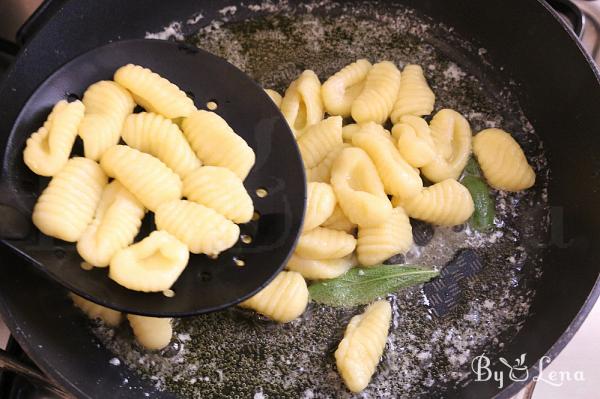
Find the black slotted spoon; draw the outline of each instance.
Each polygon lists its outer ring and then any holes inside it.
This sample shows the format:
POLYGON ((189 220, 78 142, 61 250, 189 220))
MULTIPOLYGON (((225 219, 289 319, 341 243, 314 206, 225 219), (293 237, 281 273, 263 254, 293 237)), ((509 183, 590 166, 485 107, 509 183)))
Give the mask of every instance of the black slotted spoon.
MULTIPOLYGON (((215 311, 235 304, 251 296, 267 284, 282 268, 295 245, 303 220, 306 192, 303 165, 293 135, 279 111, 262 89, 241 71, 221 58, 191 46, 167 41, 141 39, 115 42, 84 53, 61 67, 40 85, 24 106, 13 127, 4 150, 0 196, 1 240, 42 271, 70 290, 96 303, 125 312, 160 317, 180 317, 215 311), (84 269, 74 243, 69 243, 43 235, 30 222, 33 205, 50 179, 37 176, 24 165, 22 152, 27 138, 42 125, 54 104, 61 99, 73 100, 81 97, 87 87, 100 80, 111 80, 116 69, 129 63, 144 66, 175 83, 193 99, 198 109, 207 109, 206 104, 211 101, 217 104, 216 113, 223 117, 256 153, 256 163, 244 183, 254 202, 255 216, 251 222, 239 226, 244 239, 215 259, 202 255, 191 255, 188 265, 172 288, 175 295, 169 298, 162 293, 145 293, 128 290, 108 278, 108 268, 84 269)), ((149 213, 144 220, 136 242, 155 229, 153 216, 149 213)), ((76 142, 73 154, 81 154, 80 143, 76 142)))

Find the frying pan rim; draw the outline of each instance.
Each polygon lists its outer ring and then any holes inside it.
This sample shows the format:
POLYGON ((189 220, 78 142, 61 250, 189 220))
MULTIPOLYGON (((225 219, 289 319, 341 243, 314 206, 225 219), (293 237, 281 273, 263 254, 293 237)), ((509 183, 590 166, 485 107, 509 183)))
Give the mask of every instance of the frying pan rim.
MULTIPOLYGON (((546 352, 552 359, 563 350, 581 326, 600 296, 600 275, 599 275, 587 298, 579 310, 574 316, 566 330, 546 352)), ((36 359, 36 363, 46 373, 57 380, 64 386, 71 387, 80 394, 84 394, 78 388, 51 367, 31 346, 21 329, 17 329, 17 326, 8 315, 12 314, 0 293, 0 313, 13 334, 21 346, 32 359, 36 359)), ((585 50, 569 27, 548 4, 541 0, 537 0, 541 7, 552 15, 555 20, 564 29, 576 46, 595 76, 596 80, 600 85, 600 68, 585 50)), ((521 382, 513 382, 498 393, 494 398, 508 399, 530 382, 533 377, 539 374, 539 368, 535 365, 530 368, 529 379, 521 382)), ((0 84, 1 89, 15 69, 14 63, 6 73, 5 78, 0 84)), ((17 60, 26 49, 26 44, 17 55, 17 60)))

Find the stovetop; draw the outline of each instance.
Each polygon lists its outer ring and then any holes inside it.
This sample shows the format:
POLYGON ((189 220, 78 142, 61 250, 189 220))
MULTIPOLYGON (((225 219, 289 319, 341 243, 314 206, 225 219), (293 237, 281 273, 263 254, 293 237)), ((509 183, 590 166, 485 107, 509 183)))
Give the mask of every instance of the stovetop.
MULTIPOLYGON (((571 0, 582 12, 584 16, 583 31, 580 38, 585 48, 600 66, 600 0, 571 0)), ((0 372, 0 398, 37 399, 51 399, 55 397, 49 392, 33 384, 26 379, 6 372, 0 372)), ((18 26, 27 18, 28 13, 35 9, 42 0, 1 0, 0 5, 0 40, 9 38, 13 32, 7 31, 6 26, 18 26), (10 24, 2 22, 6 18, 10 19, 10 24), (15 25, 15 19, 19 22, 15 25)), ((8 337, 8 331, 0 319, 0 348, 5 348, 9 354, 35 368, 34 364, 23 351, 15 340, 8 337)), ((512 399, 525 399, 547 397, 547 392, 543 394, 540 389, 541 396, 534 394, 534 386, 531 384, 512 399)), ((9 64, 9 58, 0 53, 0 77, 9 64)), ((582 328, 593 328, 597 329, 600 324, 600 320, 587 322, 582 328)), ((578 332, 574 339, 569 345, 582 344, 576 339, 582 332, 578 332)), ((564 19, 572 25, 572 17, 563 14, 564 19)), ((597 318, 600 319, 600 311, 596 311, 597 318)), ((564 352, 570 351, 568 345, 564 352)), ((596 304, 596 310, 600 307, 596 304)))

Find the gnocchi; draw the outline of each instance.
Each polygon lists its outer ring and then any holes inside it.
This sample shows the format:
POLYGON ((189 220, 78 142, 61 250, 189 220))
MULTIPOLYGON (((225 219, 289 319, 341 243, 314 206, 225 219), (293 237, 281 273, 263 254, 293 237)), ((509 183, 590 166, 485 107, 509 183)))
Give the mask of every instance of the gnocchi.
POLYGON ((98 161, 106 150, 112 146, 118 144, 121 135, 121 131, 125 118, 134 111, 135 104, 130 93, 118 84, 112 81, 100 81, 92 85, 85 91, 82 101, 85 107, 85 114, 79 126, 78 132, 83 141, 85 157, 98 161))
POLYGON ((114 75, 114 81, 131 92, 136 103, 140 105, 147 111, 160 114, 167 118, 172 119, 183 117, 187 117, 197 109, 192 100, 176 85, 147 68, 138 65, 128 64, 118 69, 114 75))
POLYGON ((329 184, 325 183, 312 182, 307 184, 307 202, 305 214, 303 230, 306 231, 311 230, 325 222, 332 214, 336 205, 336 198, 332 188, 329 184))
POLYGON ((534 185, 536 176, 533 168, 529 165, 522 149, 513 137, 508 133, 499 129, 485 129, 476 135, 473 141, 473 147, 474 153, 478 160, 485 178, 490 185, 497 189, 509 191, 519 191, 527 189, 534 185))
POLYGON ((305 279, 312 280, 331 279, 340 276, 353 267, 357 265, 357 260, 355 255, 351 254, 341 258, 333 259, 325 259, 319 260, 303 258, 293 253, 286 265, 286 269, 292 271, 300 273, 305 279))
POLYGON ((343 68, 332 76, 322 85, 321 92, 325 109, 329 115, 339 115, 343 117, 350 116, 353 103, 363 90, 366 78, 372 66, 368 60, 364 59, 360 59, 355 62, 343 68))
POLYGON ((215 113, 209 111, 199 110, 191 113, 191 115, 183 121, 182 126, 183 132, 200 161, 207 165, 224 167, 229 169, 237 175, 240 179, 244 180, 255 163, 255 153, 248 145, 244 139, 235 133, 225 120, 215 113), (222 150, 227 147, 227 151, 222 150))
POLYGON ((372 121, 377 123, 382 124, 387 120, 389 116, 397 97, 400 86, 401 78, 401 74, 397 67, 391 62, 387 61, 383 61, 374 65, 368 72, 363 89, 360 94, 351 105, 351 112, 352 118, 358 123, 363 123, 372 121))
POLYGON ((163 203, 181 198, 182 192, 182 183, 180 177, 159 159, 130 147, 122 145, 115 145, 107 150, 102 157, 100 164, 108 176, 116 179, 135 196, 148 210, 155 211, 163 203))
POLYGON ((169 289, 186 267, 189 256, 188 247, 166 231, 154 231, 143 240, 118 251, 110 261, 109 277, 119 284, 131 290, 146 292, 159 292, 169 289))
POLYGON ((336 205, 333 212, 329 218, 323 223, 322 222, 322 226, 335 230, 345 231, 346 233, 350 233, 356 228, 356 224, 352 223, 344 213, 339 205, 336 205))
POLYGON ((85 107, 81 101, 76 101, 69 103, 65 100, 61 100, 55 105, 43 126, 35 132, 27 139, 25 149, 23 153, 24 162, 34 173, 44 176, 53 176, 63 169, 67 163, 74 143, 77 136, 78 127, 84 116, 84 111, 85 107))
POLYGON ((351 222, 360 226, 369 226, 381 224, 389 217, 392 208, 374 164, 369 157, 361 148, 345 148, 340 154, 332 166, 331 183, 341 208, 343 212, 351 222))
POLYGON ((198 203, 185 200, 167 202, 158 207, 155 213, 155 222, 158 230, 167 231, 188 246, 190 252, 197 254, 201 253, 211 256, 216 256, 221 252, 232 247, 239 238, 240 230, 238 226, 215 211, 198 203))
POLYGON ((470 193, 467 188, 455 180, 451 179, 447 179, 426 188, 417 196, 404 200, 395 196, 393 200, 394 206, 402 206, 406 212, 410 217, 418 219, 434 224, 444 226, 453 226, 463 223, 468 220, 474 211, 474 204, 470 193))
POLYGON ((431 135, 430 128, 426 121, 422 118, 410 115, 405 115, 400 118, 399 123, 393 126, 392 130, 392 134, 397 140, 397 147, 401 156, 413 167, 419 168, 431 163, 436 155, 434 150, 435 146, 431 135))
POLYGON ((306 169, 314 168, 326 158, 329 153, 342 144, 342 118, 337 116, 326 119, 310 127, 298 140, 298 146, 306 169))
POLYGON ((321 96, 321 84, 316 74, 310 70, 306 70, 289 86, 284 95, 280 105, 280 109, 295 136, 300 137, 306 129, 322 120, 324 115, 324 111, 321 96))
POLYGON ((372 304, 361 314, 353 317, 346 328, 344 336, 335 353, 336 364, 339 372, 348 388, 353 392, 357 393, 365 389, 376 369, 384 350, 388 336, 392 313, 390 304, 385 299, 372 304))
POLYGON ((306 170, 306 177, 308 182, 320 182, 329 183, 331 178, 331 172, 332 166, 335 161, 343 149, 351 146, 348 144, 343 144, 336 147, 328 153, 322 161, 316 166, 312 168, 306 170))
POLYGON ((435 155, 431 162, 425 165, 421 169, 422 174, 433 182, 440 182, 447 179, 457 179, 468 161, 471 151, 472 133, 468 121, 461 115, 457 112, 449 109, 442 109, 431 119, 430 126, 433 140, 435 144, 435 155))
POLYGON ((393 209, 390 218, 380 225, 371 227, 359 228, 356 249, 359 263, 364 266, 370 266, 378 264, 384 261, 394 255, 407 252, 413 244, 412 229, 409 219, 404 210, 400 206, 393 209))
POLYGON ((69 293, 69 296, 75 306, 81 310, 85 315, 91 319, 98 319, 102 321, 107 325, 111 327, 116 327, 121 323, 123 316, 121 312, 99 305, 83 298, 73 293, 69 293))
POLYGON ((282 97, 277 91, 270 89, 265 89, 265 91, 266 93, 273 102, 279 108, 281 105, 282 101, 282 97))
POLYGON ((299 317, 305 310, 308 304, 309 296, 308 289, 305 281, 301 274, 293 271, 282 271, 269 284, 255 295, 239 304, 240 307, 251 309, 275 321, 282 323, 287 323, 299 317))
POLYGON ((393 123, 397 123, 403 115, 409 115, 422 116, 429 115, 433 111, 435 100, 435 96, 433 92, 429 87, 426 80, 422 69, 420 65, 409 64, 403 69, 401 82, 398 95, 391 114, 391 119, 393 123))
POLYGON ((172 321, 170 318, 157 318, 128 314, 127 318, 132 329, 135 337, 139 344, 149 350, 158 350, 167 346, 170 342, 173 334, 172 321))
MULTIPOLYGON (((362 149, 369 155, 375 166, 383 184, 386 193, 393 195, 409 198, 419 193, 423 186, 419 173, 402 158, 392 141, 381 135, 386 133, 372 134, 368 133, 361 130, 361 132, 354 134, 352 140, 354 146, 362 149)), ((383 126, 372 123, 368 123, 363 129, 376 130, 383 131, 383 126)))
POLYGON ((107 182, 107 176, 96 162, 86 158, 74 157, 69 160, 63 169, 54 176, 39 198, 34 207, 32 217, 34 225, 44 234, 70 242, 75 242, 79 240, 92 220, 97 206, 101 198, 102 192, 107 182))
POLYGON ((104 189, 93 220, 87 227, 77 244, 77 250, 82 259, 92 265, 98 267, 106 267, 117 251, 130 245, 138 233, 145 213, 145 208, 135 197, 116 180, 112 180, 104 189))
POLYGON ((201 163, 183 135, 179 127, 170 120, 158 114, 145 112, 129 115, 125 120, 122 131, 122 138, 127 145, 140 151, 151 155, 159 159, 182 179, 200 167, 201 163))
POLYGON ((307 232, 301 235, 296 248, 296 254, 301 257, 316 260, 341 258, 352 253, 356 246, 356 240, 353 236, 342 231, 335 230, 319 227, 307 232))
POLYGON ((211 166, 205 166, 195 170, 183 180, 183 194, 188 200, 196 202, 205 206, 211 208, 235 223, 246 223, 251 220, 254 210, 253 202, 239 177, 227 168, 211 166))

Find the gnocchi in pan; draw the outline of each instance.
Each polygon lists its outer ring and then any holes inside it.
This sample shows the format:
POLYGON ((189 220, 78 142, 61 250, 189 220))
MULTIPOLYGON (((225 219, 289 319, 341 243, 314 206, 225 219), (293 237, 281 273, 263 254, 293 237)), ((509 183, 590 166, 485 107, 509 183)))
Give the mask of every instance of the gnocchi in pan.
POLYGON ((346 328, 344 336, 335 353, 337 367, 347 387, 353 392, 360 392, 367 386, 376 368, 383 353, 389 330, 392 313, 390 304, 385 299, 372 304, 361 314, 353 317, 346 328))
MULTIPOLYGON (((517 141, 502 129, 486 129, 474 135, 468 120, 455 110, 436 108, 436 97, 420 65, 408 64, 401 71, 393 62, 358 59, 322 81, 312 70, 303 71, 282 95, 271 89, 264 90, 281 112, 296 140, 306 173, 307 199, 303 228, 296 247, 281 272, 261 290, 238 305, 280 323, 288 323, 302 316, 310 300, 307 281, 345 279, 354 272, 374 272, 373 267, 411 250, 414 236, 410 218, 440 226, 455 226, 473 219, 477 206, 464 179, 464 169, 473 153, 489 186, 497 190, 514 191, 526 190, 535 184, 535 172, 517 141), (345 274, 357 265, 365 268, 345 274)), ((109 277, 124 287, 143 292, 168 291, 186 267, 190 253, 214 256, 232 247, 240 237, 240 225, 252 220, 255 206, 243 183, 255 162, 254 150, 215 112, 199 110, 179 87, 143 66, 126 65, 116 71, 113 80, 95 83, 86 91, 82 101, 56 103, 43 126, 28 139, 23 156, 27 166, 37 174, 53 177, 35 205, 32 222, 46 235, 76 243, 80 257, 95 267, 108 267, 109 277), (156 231, 136 241, 145 212, 154 212, 156 231), (77 134, 83 139, 85 157, 70 157, 77 134), (132 113, 136 104, 143 106, 146 112, 132 113)), ((339 373, 350 392, 360 392, 370 383, 385 349, 392 313, 388 300, 368 300, 369 306, 349 321, 334 356, 339 373)), ((173 333, 172 320, 126 315, 137 341, 148 350, 159 350, 168 344, 173 333)), ((72 294, 73 303, 91 318, 98 318, 115 327, 124 316, 72 294)))
MULTIPOLYGON (((453 226, 467 222, 475 211, 475 204, 469 189, 460 183, 459 179, 473 151, 489 184, 494 188, 512 191, 524 190, 534 184, 535 175, 518 143, 507 133, 498 129, 487 129, 473 137, 469 123, 461 114, 451 109, 439 109, 429 121, 428 116, 434 112, 436 98, 420 65, 407 64, 401 73, 395 64, 387 61, 372 64, 367 60, 362 59, 348 65, 325 80, 320 90, 326 119, 316 118, 312 126, 302 123, 303 133, 296 138, 306 169, 308 195, 304 228, 295 252, 287 262, 286 269, 300 273, 307 280, 329 280, 341 276, 353 266, 371 267, 408 252, 414 243, 410 217, 439 226, 453 226), (392 124, 391 133, 383 125, 389 119, 392 124)), ((350 391, 359 392, 367 386, 384 349, 391 313, 387 302, 379 301, 351 321, 335 355, 339 372, 350 391)), ((297 83, 293 82, 287 92, 293 92, 297 83)))

